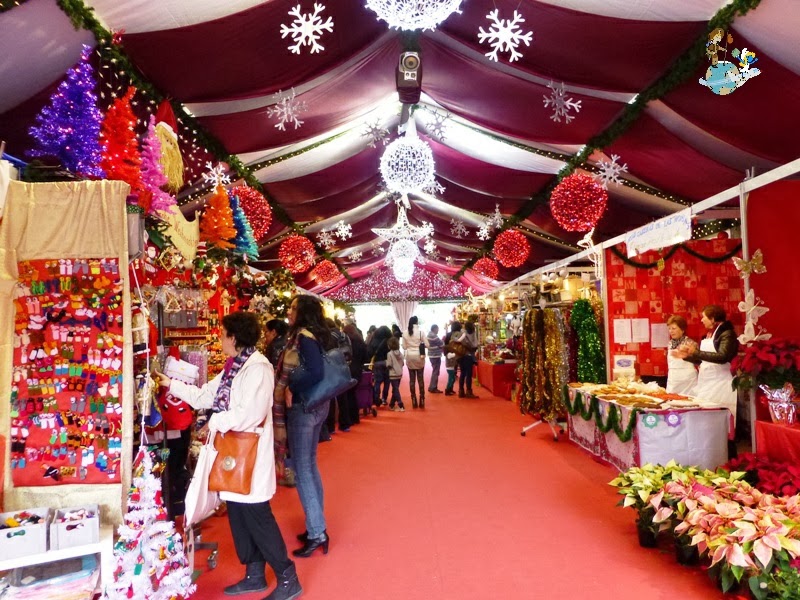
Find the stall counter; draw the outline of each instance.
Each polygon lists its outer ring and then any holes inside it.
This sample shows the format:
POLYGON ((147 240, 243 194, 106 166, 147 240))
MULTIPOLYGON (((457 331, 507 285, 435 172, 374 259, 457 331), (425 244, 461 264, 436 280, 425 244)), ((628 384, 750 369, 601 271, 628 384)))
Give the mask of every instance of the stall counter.
POLYGON ((477 376, 479 384, 496 396, 510 400, 512 387, 515 380, 515 372, 517 365, 516 361, 512 363, 508 362, 497 364, 481 360, 477 362, 477 376))

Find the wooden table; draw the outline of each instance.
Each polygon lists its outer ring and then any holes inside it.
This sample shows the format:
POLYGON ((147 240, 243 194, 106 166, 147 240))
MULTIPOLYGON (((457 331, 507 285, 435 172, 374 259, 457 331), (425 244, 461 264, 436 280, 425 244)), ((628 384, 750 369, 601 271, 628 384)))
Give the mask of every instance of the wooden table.
POLYGON ((487 362, 482 360, 477 362, 477 374, 478 380, 481 386, 487 389, 496 396, 510 400, 512 386, 515 381, 515 371, 517 366, 517 362, 511 363, 507 362, 498 364, 487 362))
POLYGON ((800 464, 800 426, 791 426, 759 420, 755 422, 756 430, 756 442, 757 454, 765 456, 773 461, 800 464))

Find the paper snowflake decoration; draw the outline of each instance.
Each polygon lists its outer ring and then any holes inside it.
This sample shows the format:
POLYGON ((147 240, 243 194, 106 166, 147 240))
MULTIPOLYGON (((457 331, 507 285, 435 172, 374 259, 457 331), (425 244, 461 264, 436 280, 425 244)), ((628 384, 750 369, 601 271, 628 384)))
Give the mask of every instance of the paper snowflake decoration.
POLYGON ((336 223, 335 228, 335 232, 336 236, 342 240, 345 240, 352 237, 352 228, 350 224, 346 223, 342 220, 341 220, 336 223))
POLYGON ((332 233, 326 230, 327 229, 322 229, 317 236, 317 242, 327 250, 329 250, 335 245, 335 241, 332 233))
POLYGON ((439 195, 443 194, 446 188, 442 185, 435 179, 430 183, 422 188, 422 192, 426 193, 433 196, 439 195))
POLYGON ((287 13, 295 19, 289 26, 281 24, 281 39, 291 35, 292 40, 295 44, 287 47, 292 53, 299 54, 303 46, 311 46, 310 54, 321 52, 325 48, 317 42, 325 31, 333 32, 333 21, 330 16, 324 22, 319 14, 326 9, 324 5, 314 3, 314 13, 302 13, 300 3, 287 13))
POLYGON ((425 242, 424 247, 424 252, 430 256, 434 255, 432 254, 437 251, 436 243, 432 240, 434 239, 429 239, 425 242))
POLYGON ((383 255, 386 251, 386 250, 383 246, 379 245, 380 246, 375 246, 372 251, 373 256, 379 256, 383 255))
POLYGON ((499 202, 496 206, 494 214, 491 216, 487 222, 491 227, 496 228, 502 228, 504 221, 504 217, 500 211, 500 207, 499 202))
POLYGON ((447 258, 446 256, 446 262, 449 266, 453 266, 454 264, 454 259, 452 256, 448 256, 447 258))
POLYGON ((368 145, 373 148, 377 147, 378 144, 386 145, 389 141, 388 137, 389 135, 389 131, 381 126, 380 121, 376 120, 375 122, 366 124, 366 128, 361 135, 369 138, 368 145))
POLYGON ((207 162, 206 165, 208 172, 202 173, 203 180, 208 184, 215 186, 220 185, 226 185, 231 183, 231 178, 227 175, 225 167, 221 164, 214 166, 212 162, 207 162))
POLYGON ((463 221, 455 218, 450 221, 451 226, 450 232, 458 238, 461 238, 467 235, 468 231, 463 221))
POLYGON ((446 122, 450 117, 449 113, 441 113, 437 111, 432 111, 432 119, 429 123, 427 129, 429 136, 443 143, 446 138, 446 122))
POLYGON ((492 225, 490 221, 486 221, 481 225, 477 231, 477 236, 480 240, 484 241, 488 240, 491 236, 492 225))
POLYGON ((438 248, 434 248, 432 252, 428 253, 429 258, 434 260, 438 260, 441 256, 440 252, 438 248))
POLYGON ((435 230, 433 225, 429 222, 423 221, 420 229, 424 237, 430 237, 434 234, 435 230))
POLYGON ((556 122, 560 122, 563 116, 567 125, 574 119, 574 115, 570 115, 568 111, 573 110, 577 113, 580 109, 582 100, 574 101, 571 97, 567 99, 564 85, 563 83, 557 84, 551 81, 547 84, 551 91, 551 96, 543 96, 544 107, 553 106, 554 112, 550 119, 556 122))
POLYGON ((611 161, 603 160, 596 165, 600 169, 600 173, 593 174, 593 178, 607 190, 609 183, 622 184, 620 176, 622 172, 627 172, 627 164, 622 164, 618 163, 619 155, 611 154, 611 161))
POLYGON ((484 55, 497 63, 499 53, 507 51, 510 55, 509 62, 514 62, 523 56, 517 50, 522 42, 529 47, 532 40, 532 31, 524 33, 518 25, 526 21, 515 9, 512 19, 499 19, 499 10, 495 9, 485 17, 492 23, 487 32, 480 26, 478 36, 480 43, 488 42, 493 49, 484 55))
POLYGON ((297 129, 304 123, 298 118, 301 114, 307 111, 307 106, 305 102, 297 99, 293 88, 289 93, 285 95, 273 106, 267 108, 267 114, 269 118, 275 117, 277 120, 275 127, 282 131, 285 131, 286 125, 290 123, 294 123, 294 128, 297 129))
POLYGON ((358 250, 354 250, 356 251, 351 252, 349 256, 350 261, 352 262, 356 262, 360 260, 362 260, 361 259, 363 255, 362 251, 358 250))

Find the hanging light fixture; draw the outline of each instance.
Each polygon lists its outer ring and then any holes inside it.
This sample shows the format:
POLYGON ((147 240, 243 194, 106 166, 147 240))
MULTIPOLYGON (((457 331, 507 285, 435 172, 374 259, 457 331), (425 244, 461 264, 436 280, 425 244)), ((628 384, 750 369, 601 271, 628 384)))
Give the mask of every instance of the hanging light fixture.
POLYGON ((433 30, 443 21, 454 12, 459 12, 460 0, 367 0, 366 6, 377 14, 378 18, 385 21, 390 27, 407 30, 428 29, 433 30))
POLYGON ((412 260, 403 259, 401 260, 396 260, 392 266, 393 274, 396 280, 401 283, 408 283, 412 278, 415 270, 414 261, 412 260))
POLYGON ((391 143, 383 153, 380 163, 380 172, 389 191, 402 194, 421 192, 423 188, 435 183, 435 166, 432 152, 430 146, 418 137, 415 124, 413 118, 408 120, 405 135, 391 143))
POLYGON ((433 234, 433 226, 426 222, 419 226, 414 226, 410 224, 407 217, 406 208, 409 204, 407 197, 402 197, 398 203, 398 216, 396 224, 390 228, 376 228, 371 230, 377 235, 391 243, 387 255, 386 264, 391 266, 396 279, 401 282, 408 282, 413 275, 415 260, 424 261, 417 244, 418 240, 429 237, 433 234))

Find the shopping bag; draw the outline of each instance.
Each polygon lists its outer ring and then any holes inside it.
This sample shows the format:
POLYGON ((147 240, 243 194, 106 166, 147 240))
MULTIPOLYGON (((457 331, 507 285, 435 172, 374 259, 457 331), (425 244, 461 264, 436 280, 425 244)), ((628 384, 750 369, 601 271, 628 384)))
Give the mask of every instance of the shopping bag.
POLYGON ((213 514, 219 504, 219 494, 208 490, 208 482, 211 469, 217 454, 213 444, 214 433, 210 431, 208 440, 200 449, 194 472, 185 497, 185 511, 184 518, 185 528, 201 522, 213 514))

